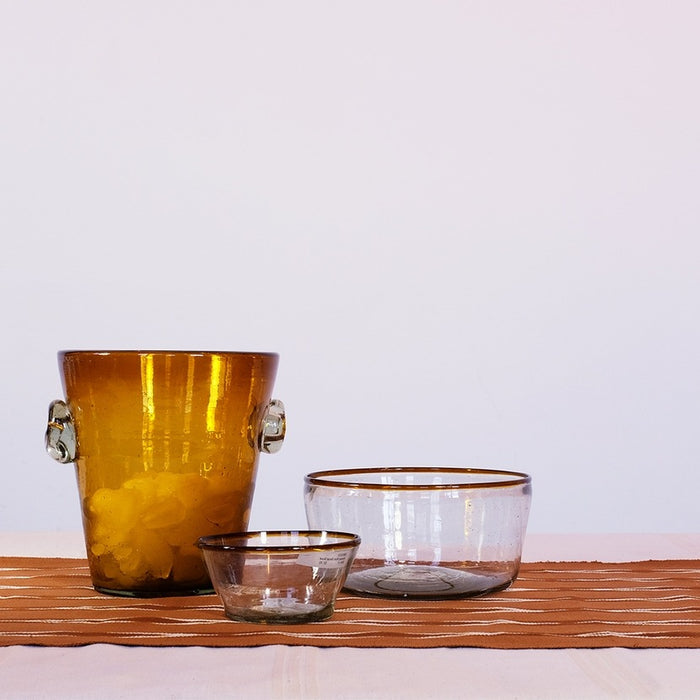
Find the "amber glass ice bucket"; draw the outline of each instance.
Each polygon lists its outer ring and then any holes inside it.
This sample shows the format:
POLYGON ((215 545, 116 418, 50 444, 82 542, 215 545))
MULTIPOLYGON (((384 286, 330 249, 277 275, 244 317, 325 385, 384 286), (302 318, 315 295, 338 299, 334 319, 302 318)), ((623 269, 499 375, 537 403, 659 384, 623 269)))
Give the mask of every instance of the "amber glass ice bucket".
POLYGON ((247 530, 260 452, 277 452, 284 438, 286 424, 283 403, 270 399, 279 356, 267 353, 154 351, 66 351, 58 354, 66 400, 51 402, 46 437, 47 452, 60 462, 75 462, 88 560, 94 587, 101 592, 130 596, 187 595, 213 590, 196 541, 204 535, 247 530))

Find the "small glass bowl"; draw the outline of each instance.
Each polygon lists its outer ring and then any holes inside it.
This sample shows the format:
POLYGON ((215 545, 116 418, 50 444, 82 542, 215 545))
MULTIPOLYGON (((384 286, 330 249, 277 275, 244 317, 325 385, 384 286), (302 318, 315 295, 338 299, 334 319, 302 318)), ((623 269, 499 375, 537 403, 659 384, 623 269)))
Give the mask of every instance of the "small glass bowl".
POLYGON ((508 587, 517 577, 531 501, 531 477, 519 472, 456 467, 426 467, 363 468, 319 471, 305 476, 304 500, 309 527, 356 531, 363 540, 345 583, 345 589, 356 594, 394 598, 439 599, 479 595, 508 587))
POLYGON ((262 623, 292 624, 325 620, 333 614, 336 596, 342 587, 360 543, 360 538, 355 534, 315 530, 311 531, 268 531, 233 533, 203 537, 198 540, 213 585, 223 603, 226 616, 233 620, 262 623))

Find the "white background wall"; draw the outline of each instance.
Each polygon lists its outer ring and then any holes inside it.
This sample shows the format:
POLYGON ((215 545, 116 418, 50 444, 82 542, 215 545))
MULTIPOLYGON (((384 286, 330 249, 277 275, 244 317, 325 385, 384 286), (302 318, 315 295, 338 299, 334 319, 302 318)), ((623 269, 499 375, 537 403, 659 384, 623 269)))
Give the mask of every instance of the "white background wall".
POLYGON ((275 395, 287 404, 290 430, 282 453, 261 458, 253 527, 303 526, 302 476, 317 467, 385 464, 455 464, 518 468, 534 475, 531 532, 700 531, 700 442, 700 237, 699 6, 693 1, 364 1, 53 2, 0 0, 0 224, 2 231, 2 469, 0 473, 1 530, 78 530, 81 524, 73 468, 50 461, 43 448, 47 404, 62 394, 55 355, 58 349, 146 348, 272 350, 282 355, 275 395))

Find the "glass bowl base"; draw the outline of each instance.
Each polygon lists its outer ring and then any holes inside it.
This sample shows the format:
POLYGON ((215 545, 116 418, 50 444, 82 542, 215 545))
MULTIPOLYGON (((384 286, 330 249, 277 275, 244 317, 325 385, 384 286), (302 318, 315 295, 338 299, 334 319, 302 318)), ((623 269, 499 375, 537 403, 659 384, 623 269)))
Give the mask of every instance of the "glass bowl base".
POLYGON ((436 599, 477 596, 507 588, 516 577, 510 573, 483 573, 476 571, 468 571, 439 566, 417 565, 389 565, 349 573, 344 586, 344 590, 358 595, 393 598, 436 599))
POLYGON ((312 604, 297 603, 287 600, 279 600, 276 605, 271 605, 271 599, 266 599, 263 604, 247 608, 233 607, 225 607, 225 616, 232 620, 237 621, 267 624, 297 624, 322 621, 330 617, 334 611, 334 605, 325 606, 312 604))

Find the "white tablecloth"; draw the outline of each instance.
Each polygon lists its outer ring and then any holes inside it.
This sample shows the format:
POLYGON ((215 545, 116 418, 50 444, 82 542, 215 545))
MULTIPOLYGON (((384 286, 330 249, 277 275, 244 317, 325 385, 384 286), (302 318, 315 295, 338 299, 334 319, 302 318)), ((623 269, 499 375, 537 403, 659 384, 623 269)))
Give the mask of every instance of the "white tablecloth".
MULTIPOLYGON (((683 700, 700 697, 700 650, 628 649, 502 650, 470 649, 364 649, 269 646, 257 648, 152 648, 94 645, 75 648, 60 648, 20 646, 0 648, 0 698, 86 698, 122 698, 173 699, 208 698, 323 700, 458 698, 678 698, 683 700)), ((676 558, 700 559, 700 534, 651 535, 532 535, 528 536, 523 558, 528 561, 593 559, 607 561, 676 558)), ((53 556, 85 556, 80 533, 0 533, 0 555, 53 556)))

